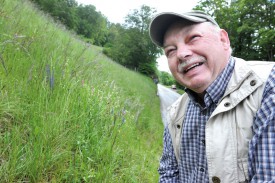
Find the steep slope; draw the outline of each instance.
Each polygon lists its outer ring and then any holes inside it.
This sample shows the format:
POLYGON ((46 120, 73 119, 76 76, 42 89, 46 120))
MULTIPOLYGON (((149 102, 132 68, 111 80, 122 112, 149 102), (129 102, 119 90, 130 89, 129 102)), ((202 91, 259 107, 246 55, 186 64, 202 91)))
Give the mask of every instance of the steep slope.
POLYGON ((160 115, 159 100, 155 95, 156 87, 151 79, 129 70, 117 64, 102 54, 102 48, 97 47, 83 43, 74 33, 66 30, 63 26, 53 22, 51 18, 39 11, 27 0, 0 0, 0 86, 1 90, 0 97, 0 180, 4 182, 18 182, 22 181, 33 182, 157 182, 157 172, 158 160, 161 152, 162 134, 163 127, 160 115))

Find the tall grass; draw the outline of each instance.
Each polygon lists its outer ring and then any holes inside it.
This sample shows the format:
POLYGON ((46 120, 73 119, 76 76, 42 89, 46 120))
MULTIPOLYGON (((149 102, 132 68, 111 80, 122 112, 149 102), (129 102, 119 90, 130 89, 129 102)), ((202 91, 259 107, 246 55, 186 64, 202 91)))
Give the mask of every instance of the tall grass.
POLYGON ((162 134, 162 125, 158 98, 155 95, 156 88, 151 79, 134 72, 130 71, 115 63, 102 54, 102 48, 86 44, 79 40, 75 34, 67 30, 63 26, 53 22, 51 18, 39 11, 28 0, 0 0, 0 90, 0 182, 154 182, 158 181, 157 170, 159 156, 161 152, 162 134))

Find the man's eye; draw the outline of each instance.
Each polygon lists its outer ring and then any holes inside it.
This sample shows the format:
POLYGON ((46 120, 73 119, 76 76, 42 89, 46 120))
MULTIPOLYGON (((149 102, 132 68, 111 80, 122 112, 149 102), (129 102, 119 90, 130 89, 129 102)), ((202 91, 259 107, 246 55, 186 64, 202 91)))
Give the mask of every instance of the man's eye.
POLYGON ((170 51, 170 50, 167 50, 166 52, 165 50, 165 54, 168 58, 170 51))
POLYGON ((165 51, 166 58, 167 57, 168 57, 172 56, 175 51, 175 49, 169 49, 165 51))
POLYGON ((201 36, 197 35, 193 35, 193 37, 192 35, 190 40, 195 40, 199 38, 201 36))

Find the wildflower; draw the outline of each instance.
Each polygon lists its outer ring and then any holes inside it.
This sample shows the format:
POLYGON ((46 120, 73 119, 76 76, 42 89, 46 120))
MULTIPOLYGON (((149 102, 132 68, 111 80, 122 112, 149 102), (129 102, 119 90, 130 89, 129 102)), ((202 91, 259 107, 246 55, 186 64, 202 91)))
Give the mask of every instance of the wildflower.
POLYGON ((49 83, 51 89, 55 88, 54 87, 54 75, 52 71, 51 70, 50 66, 47 64, 46 67, 46 74, 47 80, 49 83))

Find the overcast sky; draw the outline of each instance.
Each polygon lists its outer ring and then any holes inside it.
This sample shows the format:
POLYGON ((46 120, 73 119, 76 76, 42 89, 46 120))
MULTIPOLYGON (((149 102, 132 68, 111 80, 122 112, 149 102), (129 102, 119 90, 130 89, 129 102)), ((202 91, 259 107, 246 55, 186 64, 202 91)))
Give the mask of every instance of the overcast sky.
MULTIPOLYGON (((124 23, 124 20, 127 15, 128 14, 134 9, 140 9, 141 5, 146 5, 156 9, 158 11, 156 12, 161 12, 170 11, 179 13, 189 11, 196 6, 199 0, 75 0, 80 4, 86 5, 90 4, 94 5, 96 7, 96 11, 100 11, 104 16, 106 16, 109 21, 113 23, 124 23)), ((157 58, 158 66, 158 70, 169 72, 167 61, 165 56, 161 56, 158 60, 157 58)))
POLYGON ((99 11, 108 18, 109 21, 113 23, 123 23, 125 18, 130 11, 131 10, 136 9, 140 9, 141 5, 145 5, 149 6, 153 8, 156 8, 157 12, 169 11, 180 12, 178 13, 183 12, 191 10, 196 4, 197 4, 198 0, 76 0, 79 4, 83 4, 86 5, 91 4, 95 6, 97 11, 99 11))

